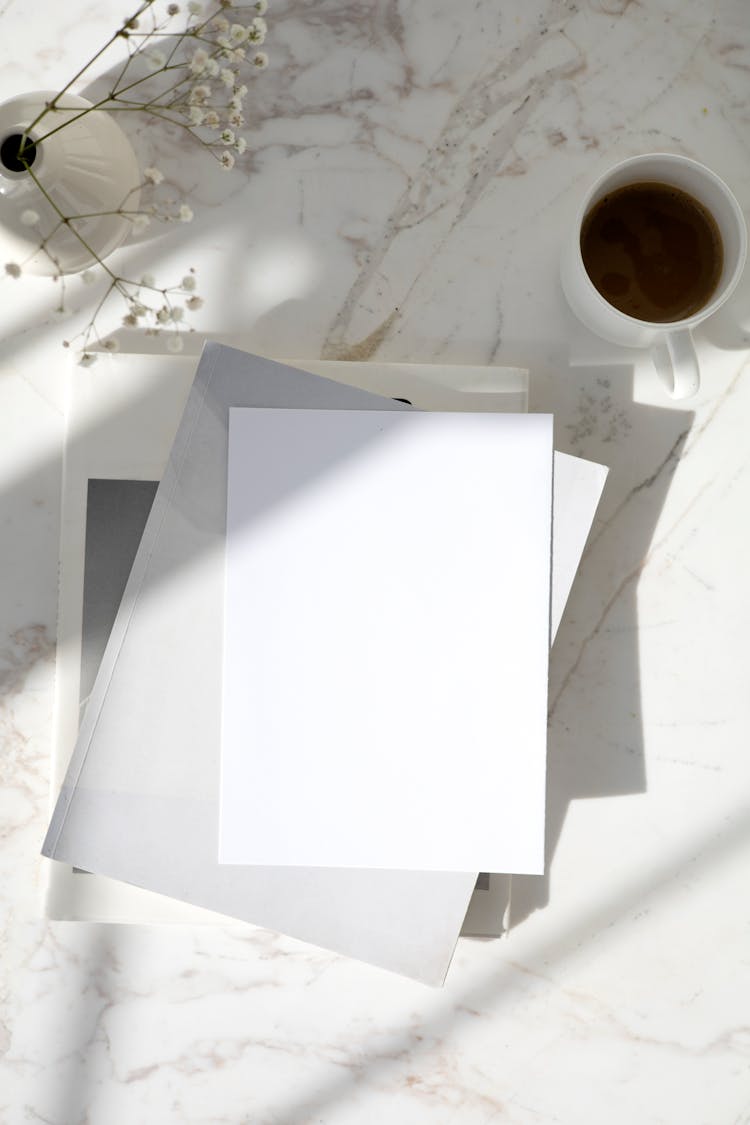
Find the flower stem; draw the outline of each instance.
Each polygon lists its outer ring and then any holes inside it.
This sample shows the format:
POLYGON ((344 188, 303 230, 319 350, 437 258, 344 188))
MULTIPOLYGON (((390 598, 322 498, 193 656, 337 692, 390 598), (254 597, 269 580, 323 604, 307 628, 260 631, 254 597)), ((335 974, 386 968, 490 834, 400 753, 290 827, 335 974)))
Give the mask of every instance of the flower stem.
POLYGON ((43 108, 37 116, 25 129, 28 134, 34 127, 47 113, 56 108, 56 103, 71 87, 93 64, 97 59, 101 57, 117 38, 121 37, 121 32, 127 27, 127 23, 137 18, 145 11, 152 6, 155 0, 143 0, 136 12, 126 21, 67 83, 55 96, 51 102, 43 108))
POLYGON ((27 164, 27 169, 35 184, 42 194, 59 217, 62 223, 68 227, 81 244, 89 253, 94 260, 109 274, 111 278, 115 279, 115 275, 92 248, 87 241, 76 229, 72 224, 71 217, 65 215, 37 177, 30 165, 27 164))

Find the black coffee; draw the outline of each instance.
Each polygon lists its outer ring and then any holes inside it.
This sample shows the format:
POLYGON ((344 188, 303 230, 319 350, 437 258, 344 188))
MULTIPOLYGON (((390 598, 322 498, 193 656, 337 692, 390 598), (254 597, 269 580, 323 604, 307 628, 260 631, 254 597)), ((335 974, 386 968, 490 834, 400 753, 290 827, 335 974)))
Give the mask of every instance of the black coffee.
POLYGON ((596 203, 584 220, 581 232, 581 250, 584 264, 591 281, 606 300, 623 313, 644 321, 671 322, 690 316, 705 306, 716 290, 723 267, 723 246, 717 223, 703 205, 681 189, 658 182, 639 182, 615 189, 596 203))

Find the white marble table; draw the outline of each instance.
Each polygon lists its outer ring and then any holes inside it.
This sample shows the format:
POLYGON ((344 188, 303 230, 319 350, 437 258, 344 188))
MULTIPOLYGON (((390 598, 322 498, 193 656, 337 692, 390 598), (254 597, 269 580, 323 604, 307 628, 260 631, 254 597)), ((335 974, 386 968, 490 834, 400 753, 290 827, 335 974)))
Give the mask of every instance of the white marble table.
MULTIPOLYGON (((0 1121, 63 1125, 378 1124, 740 1125, 750 1120, 750 698, 746 649, 750 632, 748 420, 750 416, 750 281, 698 336, 705 378, 698 398, 676 405, 663 396, 648 356, 606 348, 575 329, 563 306, 555 272, 561 239, 584 186, 611 162, 645 150, 682 152, 710 164, 750 206, 750 20, 746 0, 550 0, 357 4, 279 0, 269 12, 271 66, 254 87, 250 160, 225 180, 205 176, 198 164, 163 151, 197 211, 194 224, 122 251, 136 269, 199 270, 206 302, 196 326, 205 332, 239 332, 264 354, 527 365, 531 370, 532 408, 556 412, 556 446, 612 466, 604 501, 551 660, 547 877, 514 880, 510 931, 500 941, 461 941, 444 990, 434 990, 250 927, 118 927, 46 922, 39 917, 40 843, 46 826, 54 659, 58 517, 66 329, 48 316, 50 283, 4 280, 0 400, 2 505, 0 891, 3 923, 0 1037, 0 1121)), ((6 0, 0 6, 0 97, 63 83, 123 12, 123 4, 6 0)))

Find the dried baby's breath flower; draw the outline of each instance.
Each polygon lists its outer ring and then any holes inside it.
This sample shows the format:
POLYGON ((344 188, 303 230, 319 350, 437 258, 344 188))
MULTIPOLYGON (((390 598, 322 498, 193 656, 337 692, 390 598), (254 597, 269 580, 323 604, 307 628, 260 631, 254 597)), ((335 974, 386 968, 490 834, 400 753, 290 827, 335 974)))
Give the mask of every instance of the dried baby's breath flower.
MULTIPOLYGON (((225 171, 231 169, 249 146, 240 131, 245 125, 243 102, 249 90, 241 80, 249 69, 263 69, 269 61, 259 48, 266 38, 266 0, 162 0, 142 0, 137 14, 122 21, 111 42, 121 51, 126 46, 126 58, 114 61, 112 87, 96 108, 139 111, 185 129, 195 142, 209 149, 225 171), (129 68, 138 56, 141 62, 140 77, 129 68), (170 22, 182 12, 182 30, 170 22)), ((78 346, 80 361, 87 366, 94 362, 100 348, 113 352, 118 344, 113 336, 98 332, 93 323, 112 295, 126 303, 119 319, 123 326, 153 335, 164 334, 171 351, 182 350, 182 338, 174 327, 186 315, 201 308, 204 300, 197 295, 193 269, 176 285, 159 286, 149 273, 139 281, 120 276, 94 252, 95 267, 81 272, 82 284, 98 283, 93 318, 68 346, 78 346), (174 304, 176 294, 185 294, 180 305, 174 304)), ((153 220, 191 222, 194 213, 188 203, 169 198, 167 191, 153 191, 146 206, 132 203, 138 186, 158 188, 166 181, 160 168, 150 165, 143 169, 141 185, 123 185, 122 202, 111 211, 68 216, 61 206, 58 217, 84 242, 84 228, 78 228, 74 220, 109 215, 129 220, 132 232, 143 232, 153 220)), ((64 263, 53 256, 55 229, 40 245, 56 269, 58 303, 53 315, 66 316, 64 263)), ((47 212, 30 205, 21 211, 21 223, 33 229, 47 212)), ((7 277, 20 278, 23 264, 10 261, 3 266, 7 277)), ((53 96, 34 124, 35 129, 56 104, 53 96)), ((83 76, 103 52, 99 50, 78 74, 83 76)), ((40 193, 49 199, 48 185, 40 184, 40 193)), ((45 122, 38 136, 45 140, 45 122)))
POLYGON ((188 99, 189 104, 194 105, 204 105, 211 96, 212 91, 210 85, 203 83, 199 83, 192 87, 188 99))
POLYGON ((247 40, 252 43, 258 45, 262 44, 265 40, 267 32, 267 26, 265 20, 260 17, 256 17, 249 26, 248 31, 247 40))
POLYGON ((192 73, 199 74, 204 72, 209 59, 208 52, 203 48, 197 48, 193 54, 189 66, 192 73))

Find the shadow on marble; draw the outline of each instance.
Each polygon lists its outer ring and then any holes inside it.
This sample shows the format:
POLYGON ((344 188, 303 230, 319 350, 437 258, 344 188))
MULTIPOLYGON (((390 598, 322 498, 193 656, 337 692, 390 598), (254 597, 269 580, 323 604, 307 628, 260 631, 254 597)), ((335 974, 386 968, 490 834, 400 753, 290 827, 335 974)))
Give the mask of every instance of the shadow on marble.
POLYGON ((532 409, 552 411, 560 421, 555 436, 555 448, 603 463, 611 468, 607 485, 551 655, 549 709, 546 871, 544 876, 519 876, 512 879, 509 919, 511 928, 548 903, 554 857, 571 800, 643 793, 647 786, 642 723, 638 642, 638 580, 649 555, 662 508, 695 414, 664 396, 664 406, 641 405, 633 400, 634 369, 619 362, 567 368, 560 376, 532 383, 532 409))
POLYGON ((723 349, 746 350, 750 344, 750 268, 746 267, 736 290, 726 303, 712 316, 702 324, 694 334, 699 341, 703 336, 715 346, 723 349))
POLYGON ((51 940, 66 971, 56 975, 49 1011, 53 1023, 64 1018, 63 1030, 54 1041, 55 1049, 40 1089, 33 1099, 46 1115, 37 1119, 63 1123, 84 1122, 96 1097, 107 1102, 105 1079, 112 1069, 112 1028, 106 1026, 110 1011, 116 1004, 133 997, 126 967, 132 960, 133 926, 120 924, 115 927, 94 923, 85 924, 83 939, 80 935, 81 922, 48 922, 51 940), (76 933, 75 941, 68 944, 68 936, 76 933))
MULTIPOLYGON (((641 878, 614 888, 608 898, 582 914, 574 925, 525 950, 523 964, 505 958, 490 971, 479 975, 467 989, 451 991, 449 975, 444 1003, 428 1018, 415 1018, 386 1037, 378 1035, 375 1049, 364 1038, 352 1061, 341 1068, 341 1074, 306 1091, 297 1086, 286 1102, 278 1101, 273 1107, 272 1120, 278 1125, 297 1125, 301 1122, 326 1121, 329 1112, 359 1097, 370 1083, 376 1087, 388 1080, 410 1082, 401 1075, 412 1073, 419 1084, 420 1067, 429 1059, 445 1058, 467 1041, 460 1037, 476 1035, 477 1021, 491 1019, 504 1002, 517 1002, 518 989, 537 978, 541 983, 558 981, 566 963, 590 948, 600 934, 627 918, 633 911, 646 909, 650 898, 667 896, 683 887, 687 871, 696 883, 703 871, 716 868, 750 842, 750 820, 744 810, 730 820, 723 819, 700 835, 692 836, 681 850, 672 853, 641 878)), ((486 1120, 506 1120, 502 1106, 497 1117, 493 1112, 486 1120)), ((498 1046, 498 1059, 502 1058, 502 1046, 498 1046)))
MULTIPOLYGON (((442 1056, 471 1035, 478 1019, 487 1019, 517 995, 519 984, 539 976, 541 981, 558 979, 566 964, 585 953, 604 931, 609 931, 634 912, 646 910, 652 900, 684 892, 686 878, 697 884, 702 874, 718 868, 750 841, 750 820, 744 810, 691 836, 641 876, 613 888, 605 901, 597 901, 568 928, 548 935, 524 950, 523 963, 512 962, 507 953, 490 970, 471 976, 468 987, 452 988, 450 974, 441 1001, 425 1013, 417 1010, 411 1020, 374 1035, 369 1023, 342 1055, 337 1048, 337 1074, 307 1085, 302 1075, 285 1096, 279 1093, 263 1118, 281 1125, 327 1120, 334 1108, 349 1104, 372 1085, 388 1080, 403 1081, 402 1072, 418 1074, 437 1050, 442 1056)), ((155 976, 134 938, 138 931, 130 926, 86 925, 84 948, 67 949, 64 935, 71 925, 80 933, 80 923, 52 923, 57 959, 69 966, 69 973, 57 975, 48 1010, 53 1027, 62 1027, 55 1040, 58 1048, 33 1096, 33 1105, 61 1122, 82 1121, 95 1096, 100 1115, 112 1108, 106 1100, 120 1096, 120 1082, 140 1082, 155 1074, 179 1075, 183 1068, 210 1064, 212 1042, 231 1043, 238 1039, 236 1010, 218 1001, 208 1037, 194 1008, 185 1002, 195 997, 189 979, 193 971, 187 968, 178 976, 166 964, 159 967, 171 1004, 185 1003, 186 1047, 179 1051, 160 1050, 142 1069, 123 1066, 112 1082, 113 1069, 128 1037, 137 1035, 155 976), (145 980, 137 974, 136 966, 145 964, 145 980)), ((226 966, 219 950, 203 955, 201 970, 220 989, 226 966)), ((300 952, 291 957, 298 965, 306 955, 300 952)), ((250 1062, 241 1074, 250 1081, 250 1062)), ((165 1043, 170 1043, 168 1022, 165 1043)))

